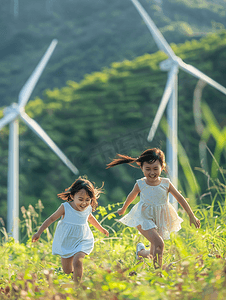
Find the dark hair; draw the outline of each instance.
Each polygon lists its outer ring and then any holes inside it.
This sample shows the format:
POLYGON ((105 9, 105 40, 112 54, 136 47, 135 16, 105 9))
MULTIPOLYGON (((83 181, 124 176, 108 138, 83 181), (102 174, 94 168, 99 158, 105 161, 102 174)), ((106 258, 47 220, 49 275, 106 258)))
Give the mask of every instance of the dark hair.
POLYGON ((91 203, 92 209, 94 212, 95 210, 98 205, 97 199, 99 198, 101 193, 103 193, 103 189, 102 191, 103 186, 103 184, 101 188, 97 188, 85 177, 80 177, 68 188, 64 190, 66 191, 58 194, 57 195, 58 197, 68 202, 73 201, 73 199, 72 197, 81 190, 84 189, 87 193, 91 199, 91 203))
POLYGON ((166 168, 165 155, 163 151, 157 148, 151 148, 153 149, 148 149, 143 152, 138 158, 133 158, 129 156, 118 154, 117 153, 118 158, 114 159, 111 163, 107 164, 107 169, 113 167, 117 165, 126 163, 132 166, 134 166, 131 164, 135 163, 139 166, 142 167, 144 162, 147 162, 151 164, 158 160, 159 160, 160 163, 162 168, 166 171, 166 168))

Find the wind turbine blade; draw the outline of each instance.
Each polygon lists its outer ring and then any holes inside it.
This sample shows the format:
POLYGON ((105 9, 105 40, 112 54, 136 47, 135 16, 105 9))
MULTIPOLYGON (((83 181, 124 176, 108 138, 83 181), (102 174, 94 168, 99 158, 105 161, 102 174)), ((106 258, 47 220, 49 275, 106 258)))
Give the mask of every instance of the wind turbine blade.
POLYGON ((55 38, 51 43, 49 47, 39 63, 27 81, 21 90, 19 94, 19 102, 18 100, 19 108, 20 108, 24 107, 28 101, 31 94, 41 75, 51 56, 58 42, 55 38))
POLYGON ((137 0, 131 0, 141 16, 146 24, 154 39, 159 49, 166 53, 166 54, 174 60, 176 60, 176 56, 172 49, 167 42, 155 24, 147 13, 141 5, 137 0))
POLYGON ((1 119, 0 120, 0 130, 6 125, 15 119, 15 117, 19 114, 15 112, 16 113, 11 112, 13 113, 10 113, 6 115, 1 119))
POLYGON ((153 122, 152 125, 151 129, 150 129, 148 137, 148 141, 152 141, 154 137, 156 131, 161 119, 167 104, 169 100, 173 90, 174 84, 174 78, 178 71, 178 67, 174 65, 169 73, 163 96, 153 122))
POLYGON ((25 112, 21 112, 20 116, 21 118, 27 125, 29 127, 47 144, 64 163, 74 174, 78 174, 79 172, 78 170, 72 163, 58 147, 52 140, 45 132, 40 126, 37 122, 30 118, 25 112))
POLYGON ((181 69, 188 73, 189 73, 194 76, 204 81, 215 88, 221 92, 226 95, 226 88, 221 85, 203 73, 194 67, 190 65, 185 63, 180 59, 178 59, 178 63, 181 69))

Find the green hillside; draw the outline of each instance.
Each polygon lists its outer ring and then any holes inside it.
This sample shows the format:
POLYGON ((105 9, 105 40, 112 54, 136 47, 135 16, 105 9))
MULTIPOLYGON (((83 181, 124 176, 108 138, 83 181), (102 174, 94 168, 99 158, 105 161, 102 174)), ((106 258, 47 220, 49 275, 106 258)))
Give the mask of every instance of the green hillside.
MULTIPOLYGON (((115 202, 121 202, 132 187, 136 179, 142 176, 141 170, 127 166, 121 166, 109 170, 105 169, 106 164, 118 153, 130 154, 135 156, 148 147, 161 147, 165 152, 165 134, 159 129, 152 143, 147 143, 147 136, 162 95, 166 81, 167 75, 159 70, 159 63, 167 57, 160 52, 139 57, 131 61, 126 61, 112 64, 111 68, 106 68, 102 71, 88 75, 80 82, 68 81, 67 86, 60 89, 46 90, 44 96, 28 103, 26 110, 29 115, 34 118, 79 169, 81 175, 87 174, 90 180, 100 186, 104 180, 106 193, 101 197, 100 204, 104 205, 115 202)), ((56 196, 73 182, 74 176, 45 144, 20 122, 20 205, 36 204, 39 198, 43 201, 45 208, 45 216, 49 215, 60 203, 56 196)), ((186 62, 190 63, 225 86, 226 52, 226 31, 218 35, 210 35, 199 41, 194 40, 180 45, 173 45, 173 50, 186 62)), ((179 75, 179 139, 185 150, 190 161, 192 169, 201 165, 198 153, 198 143, 200 138, 196 132, 193 115, 193 93, 197 82, 195 78, 181 71, 179 75)), ((4 128, 0 133, 0 153, 1 161, 0 168, 1 176, 0 195, 1 215, 4 219, 6 214, 8 138, 8 128, 4 128)), ((209 106, 221 129, 225 126, 225 117, 226 105, 225 96, 208 85, 203 91, 203 99, 209 106)), ((179 171, 180 190, 188 197, 190 187, 181 167, 179 171)), ((200 194, 194 195, 192 200, 199 202, 199 197, 207 188, 206 182, 200 172, 194 171, 201 188, 200 194)), ((208 146, 213 150, 215 146, 214 136, 210 134, 208 140, 208 146)), ((225 156, 222 156, 221 165, 225 165, 225 156)))
MULTIPOLYGON (((1 40, 0 51, 0 106, 17 101, 18 93, 36 65, 53 38, 57 38, 59 43, 43 75, 34 92, 33 97, 37 96, 41 97, 43 91, 47 88, 63 87, 68 80, 80 81, 85 74, 100 70, 104 67, 110 67, 111 63, 116 61, 131 60, 146 53, 154 53, 157 48, 146 26, 130 0, 118 0, 110 1, 100 0, 96 1, 86 0, 66 1, 56 0, 19 0, 18 16, 14 18, 14 5, 17 1, 10 1, 0 0, 1 13, 0 24, 0 36, 1 40)), ((161 30, 169 43, 181 43, 194 38, 200 38, 210 32, 217 32, 226 26, 226 2, 222 0, 214 1, 156 0, 140 0, 142 4, 161 30)))

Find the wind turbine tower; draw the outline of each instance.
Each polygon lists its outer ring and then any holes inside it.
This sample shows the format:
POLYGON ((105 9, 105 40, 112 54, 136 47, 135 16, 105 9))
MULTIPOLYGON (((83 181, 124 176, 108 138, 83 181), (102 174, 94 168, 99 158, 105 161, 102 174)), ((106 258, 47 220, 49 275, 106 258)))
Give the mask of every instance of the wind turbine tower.
POLYGON ((13 14, 15 19, 17 19, 19 14, 19 0, 13 0, 13 14))
MULTIPOLYGON (((153 21, 141 5, 138 0, 131 0, 137 10, 146 24, 159 49, 165 53, 168 57, 168 59, 160 63, 160 70, 168 72, 168 77, 163 96, 151 127, 148 137, 148 141, 152 141, 167 104, 168 104, 167 111, 168 132, 166 150, 166 160, 168 165, 170 178, 175 187, 177 188, 178 168, 177 146, 178 142, 178 73, 180 68, 187 73, 202 80, 221 92, 226 95, 226 88, 221 85, 197 69, 191 65, 185 63, 176 55, 159 30, 153 21)), ((170 201, 177 210, 177 202, 171 195, 170 201)))
POLYGON ((19 98, 18 103, 13 103, 8 107, 4 109, 4 117, 0 121, 0 131, 5 125, 9 124, 9 140, 8 163, 8 168, 7 213, 7 230, 17 242, 19 239, 19 228, 18 224, 19 216, 19 124, 18 120, 19 118, 39 136, 65 164, 74 174, 78 174, 78 170, 51 139, 40 126, 40 125, 28 116, 25 112, 25 107, 40 77, 52 54, 57 44, 57 40, 53 40, 43 57, 19 93, 19 98))

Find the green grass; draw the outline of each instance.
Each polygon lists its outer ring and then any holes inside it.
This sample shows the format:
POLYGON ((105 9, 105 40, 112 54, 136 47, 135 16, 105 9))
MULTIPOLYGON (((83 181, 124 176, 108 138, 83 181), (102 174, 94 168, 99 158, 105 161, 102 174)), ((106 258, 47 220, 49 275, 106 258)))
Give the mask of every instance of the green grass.
POLYGON ((0 299, 97 299, 110 299, 114 300, 127 299, 151 299, 155 300, 160 299, 226 299, 226 278, 225 251, 226 241, 225 220, 226 214, 225 205, 221 204, 220 208, 214 209, 214 202, 212 206, 199 208, 195 212, 203 224, 199 230, 189 226, 188 218, 180 209, 178 213, 183 218, 182 229, 176 234, 171 233, 171 239, 165 242, 164 263, 167 267, 171 263, 169 270, 162 270, 162 277, 159 276, 159 272, 154 269, 151 261, 145 259, 139 263, 135 258, 135 250, 137 242, 141 241, 148 245, 147 241, 136 229, 127 227, 115 222, 114 211, 118 209, 118 204, 105 208, 99 207, 96 214, 99 220, 103 220, 102 224, 108 228, 110 232, 109 238, 105 237, 93 227, 92 228, 95 238, 95 247, 91 255, 86 257, 84 261, 84 277, 80 288, 75 289, 70 275, 65 275, 61 269, 60 257, 51 255, 51 247, 52 241, 50 232, 45 232, 38 243, 31 243, 32 225, 36 226, 34 221, 38 220, 38 216, 31 207, 23 210, 24 216, 24 233, 28 238, 26 243, 15 243, 13 239, 5 237, 0 250, 0 299))

